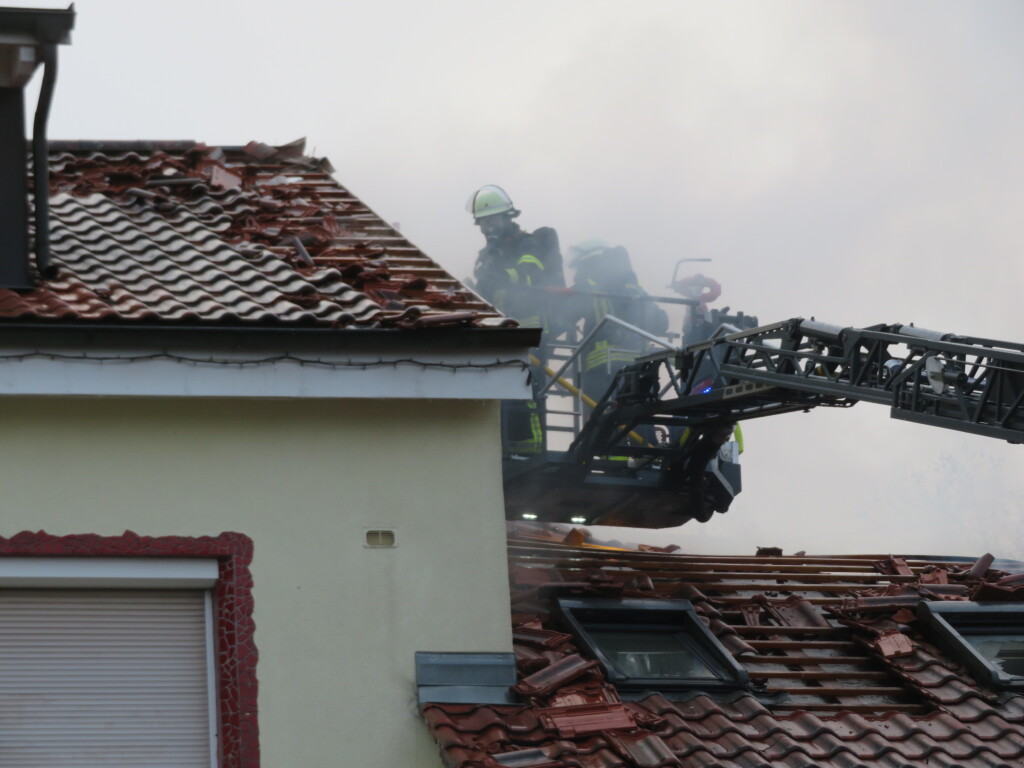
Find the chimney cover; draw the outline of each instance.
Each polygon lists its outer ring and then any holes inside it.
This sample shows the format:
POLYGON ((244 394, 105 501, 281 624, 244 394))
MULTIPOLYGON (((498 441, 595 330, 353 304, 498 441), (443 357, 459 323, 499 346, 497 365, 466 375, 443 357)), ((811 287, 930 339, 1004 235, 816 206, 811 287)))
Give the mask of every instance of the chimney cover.
POLYGON ((35 9, 0 7, 0 45, 23 45, 70 44, 70 32, 74 24, 75 13, 73 4, 66 9, 35 9))

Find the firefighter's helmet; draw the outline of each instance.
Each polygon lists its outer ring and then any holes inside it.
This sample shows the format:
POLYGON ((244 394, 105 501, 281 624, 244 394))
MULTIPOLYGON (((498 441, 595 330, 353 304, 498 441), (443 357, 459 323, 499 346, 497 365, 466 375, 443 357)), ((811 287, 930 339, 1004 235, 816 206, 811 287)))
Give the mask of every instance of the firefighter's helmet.
POLYGON ((604 240, 600 238, 588 238, 572 245, 570 248, 570 257, 569 266, 574 269, 583 266, 585 262, 592 260, 609 249, 609 244, 604 240))
POLYGON ((476 220, 497 214, 510 213, 513 218, 519 215, 507 193, 501 187, 494 185, 485 185, 474 192, 467 204, 467 209, 476 220))

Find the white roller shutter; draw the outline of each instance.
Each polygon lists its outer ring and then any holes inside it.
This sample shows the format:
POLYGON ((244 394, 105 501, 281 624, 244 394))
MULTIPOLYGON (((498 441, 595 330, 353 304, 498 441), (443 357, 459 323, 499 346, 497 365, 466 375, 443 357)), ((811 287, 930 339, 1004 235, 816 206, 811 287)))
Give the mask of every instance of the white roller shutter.
POLYGON ((4 768, 138 767, 211 768, 211 672, 208 591, 200 590, 0 589, 0 765, 4 768))

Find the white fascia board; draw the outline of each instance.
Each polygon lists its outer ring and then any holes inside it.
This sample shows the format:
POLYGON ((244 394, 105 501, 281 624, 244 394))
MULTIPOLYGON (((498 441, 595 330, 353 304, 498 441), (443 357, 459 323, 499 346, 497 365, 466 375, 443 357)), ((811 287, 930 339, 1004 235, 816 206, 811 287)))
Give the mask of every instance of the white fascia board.
POLYGON ((364 352, 296 353, 290 357, 282 350, 217 353, 190 350, 12 349, 0 349, 0 395, 42 395, 272 398, 526 399, 532 396, 525 364, 527 351, 495 352, 453 350, 444 352, 413 350, 371 354, 364 352))
POLYGON ((218 575, 218 562, 214 559, 176 558, 77 557, 0 557, 0 588, 115 588, 206 589, 215 585, 218 575))

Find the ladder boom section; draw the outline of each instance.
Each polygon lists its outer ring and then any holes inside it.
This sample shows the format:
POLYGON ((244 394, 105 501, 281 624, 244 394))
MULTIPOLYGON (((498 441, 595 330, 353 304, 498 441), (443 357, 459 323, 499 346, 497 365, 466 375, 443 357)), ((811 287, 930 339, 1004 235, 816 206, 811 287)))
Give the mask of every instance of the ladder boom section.
MULTIPOLYGON (((752 382, 819 397, 819 405, 839 405, 860 400, 890 405, 892 417, 998 438, 1017 443, 1024 440, 1024 346, 1015 343, 935 332, 904 325, 882 325, 865 328, 836 328, 812 321, 794 319, 763 332, 753 331, 717 341, 704 353, 720 359, 719 374, 725 381, 752 382)), ((694 358, 687 361, 685 351, 683 362, 693 368, 694 358)))
MULTIPOLYGON (((693 427, 723 421, 738 421, 764 415, 819 406, 845 407, 861 401, 890 405, 891 417, 1024 443, 1024 344, 939 333, 901 324, 841 328, 798 318, 717 338, 685 348, 673 356, 652 355, 636 366, 672 366, 671 386, 651 397, 634 396, 632 404, 624 404, 621 417, 641 423, 671 423, 693 427)), ((629 395, 629 387, 620 382, 619 392, 629 395)), ((627 370, 624 377, 641 375, 627 370)))

